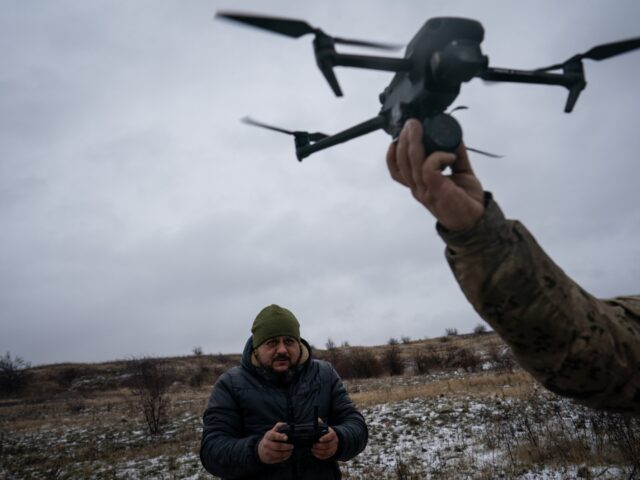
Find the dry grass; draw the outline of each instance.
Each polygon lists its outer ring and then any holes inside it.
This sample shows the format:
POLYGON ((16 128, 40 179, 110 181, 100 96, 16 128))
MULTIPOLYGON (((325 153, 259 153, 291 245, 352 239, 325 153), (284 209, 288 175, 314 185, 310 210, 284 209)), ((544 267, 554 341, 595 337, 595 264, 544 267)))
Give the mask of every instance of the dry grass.
MULTIPOLYGON (((71 364, 44 366, 33 369, 34 384, 22 397, 0 399, 0 478, 209 478, 201 467, 197 455, 201 432, 201 417, 213 383, 219 373, 239 362, 239 356, 200 356, 162 359, 170 364, 175 380, 169 391, 168 421, 160 435, 149 435, 129 384, 127 361, 98 364, 71 364), (191 382, 193 375, 205 376, 201 384, 191 382), (132 474, 126 465, 134 465, 132 474)), ((452 453, 456 455, 456 464, 436 463, 426 466, 416 463, 420 452, 406 451, 392 470, 372 462, 356 473, 346 472, 345 478, 373 479, 456 478, 460 467, 476 473, 470 478, 493 479, 496 467, 508 478, 517 478, 522 471, 533 471, 536 464, 558 465, 567 471, 573 465, 634 465, 640 462, 638 429, 618 432, 637 435, 624 437, 630 452, 624 455, 613 447, 615 428, 607 427, 600 418, 569 407, 548 410, 558 400, 539 390, 529 375, 522 371, 508 372, 491 370, 473 371, 447 369, 424 375, 400 375, 344 381, 358 408, 372 412, 403 404, 418 405, 408 413, 389 416, 405 429, 432 428, 418 435, 423 443, 432 443, 440 428, 456 432, 452 453), (470 420, 486 427, 481 440, 474 438, 459 415, 467 415, 433 407, 447 402, 487 406, 468 413, 470 420), (461 443, 469 439, 472 450, 480 444, 505 456, 506 464, 493 463, 488 470, 474 455, 460 455, 461 443)), ((398 344, 402 359, 409 364, 418 352, 426 351, 444 356, 453 349, 469 349, 481 356, 503 346, 497 335, 487 334, 478 336, 460 335, 398 344)), ((389 346, 365 347, 373 355, 381 357, 389 346)))
POLYGON ((522 398, 529 394, 533 387, 533 381, 530 375, 522 371, 510 374, 500 373, 485 373, 469 375, 464 377, 443 379, 415 385, 393 386, 381 387, 379 383, 371 382, 375 386, 369 389, 364 385, 366 381, 359 383, 359 391, 351 394, 352 399, 360 407, 369 406, 387 402, 394 402, 416 397, 427 398, 462 395, 469 397, 505 397, 522 398))
MULTIPOLYGON (((503 341, 494 333, 481 334, 483 335, 466 334, 428 339, 416 340, 398 344, 401 356, 406 362, 410 362, 417 352, 425 350, 436 353, 442 353, 452 347, 472 350, 478 352, 487 352, 497 346, 504 346, 503 341)), ((373 346, 365 348, 373 354, 378 358, 382 358, 389 347, 388 345, 373 346)), ((319 356, 324 357, 328 356, 327 350, 318 350, 315 351, 319 356)), ((338 347, 336 351, 347 351, 351 348, 362 348, 360 347, 338 347)))

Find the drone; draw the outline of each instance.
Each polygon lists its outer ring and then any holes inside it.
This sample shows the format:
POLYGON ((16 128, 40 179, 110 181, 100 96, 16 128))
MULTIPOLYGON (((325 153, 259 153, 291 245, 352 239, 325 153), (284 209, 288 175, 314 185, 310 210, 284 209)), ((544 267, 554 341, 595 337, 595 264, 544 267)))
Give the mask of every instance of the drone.
MULTIPOLYGON (((456 119, 447 110, 459 94, 462 83, 477 78, 490 82, 511 82, 563 86, 569 90, 564 112, 571 113, 580 94, 586 86, 583 64, 584 59, 599 61, 640 48, 640 37, 599 45, 583 53, 572 56, 564 62, 533 70, 519 70, 489 67, 489 58, 480 51, 485 32, 480 22, 472 19, 449 17, 429 18, 407 45, 403 58, 347 54, 336 52, 335 45, 345 45, 390 50, 401 48, 394 45, 331 36, 301 20, 231 12, 217 12, 216 16, 294 38, 312 34, 316 63, 336 96, 342 96, 342 91, 333 69, 337 66, 343 66, 396 72, 390 83, 379 96, 381 108, 377 116, 333 135, 328 135, 318 132, 292 131, 270 125, 245 117, 243 121, 251 125, 289 134, 294 136, 296 157, 300 161, 314 153, 380 129, 397 139, 406 120, 414 117, 423 123, 423 141, 426 153, 438 150, 454 152, 462 140, 462 130, 456 119)), ((467 149, 492 157, 496 155, 467 147, 467 149)))

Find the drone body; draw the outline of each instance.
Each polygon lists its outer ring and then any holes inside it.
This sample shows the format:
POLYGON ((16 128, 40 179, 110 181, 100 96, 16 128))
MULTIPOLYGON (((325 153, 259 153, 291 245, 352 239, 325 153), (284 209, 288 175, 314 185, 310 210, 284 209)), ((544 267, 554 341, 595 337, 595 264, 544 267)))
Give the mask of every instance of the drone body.
POLYGON ((379 114, 385 121, 382 128, 394 138, 398 136, 406 120, 410 118, 422 119, 426 133, 424 141, 427 151, 439 150, 452 151, 460 144, 462 132, 454 118, 442 113, 448 108, 459 94, 461 82, 471 80, 478 71, 485 69, 489 59, 481 53, 480 45, 484 36, 484 31, 480 23, 473 20, 457 18, 434 18, 427 21, 407 46, 405 57, 411 68, 408 72, 398 72, 380 95, 382 106, 379 114))
MULTIPOLYGON (((625 40, 595 47, 583 54, 575 55, 563 63, 536 70, 521 70, 490 68, 488 57, 482 54, 480 45, 484 37, 484 29, 480 23, 471 19, 443 17, 429 19, 408 44, 403 58, 365 56, 337 53, 335 44, 345 44, 376 48, 393 49, 383 44, 332 37, 300 20, 232 13, 218 13, 217 16, 251 25, 296 38, 308 34, 316 35, 313 44, 318 66, 337 96, 343 95, 333 70, 334 66, 348 66, 397 72, 379 97, 382 106, 377 116, 334 135, 283 130, 246 118, 246 123, 294 135, 297 157, 299 161, 313 153, 381 128, 395 139, 408 118, 417 118, 423 122, 425 135, 423 139, 427 153, 437 150, 454 151, 462 140, 462 131, 456 120, 445 112, 459 94, 462 83, 477 77, 487 81, 501 81, 565 86, 570 91, 564 112, 570 113, 586 84, 582 59, 602 60, 640 47, 640 38, 625 40), (550 70, 562 70, 562 73, 551 73, 550 70)), ((494 155, 466 147, 470 150, 490 156, 494 155)))

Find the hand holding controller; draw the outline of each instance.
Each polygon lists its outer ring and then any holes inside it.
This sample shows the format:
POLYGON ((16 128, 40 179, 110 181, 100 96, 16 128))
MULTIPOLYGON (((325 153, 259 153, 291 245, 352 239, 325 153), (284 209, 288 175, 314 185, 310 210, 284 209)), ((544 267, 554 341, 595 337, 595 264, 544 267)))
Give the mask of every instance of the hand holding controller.
POLYGON ((329 432, 329 428, 324 422, 317 420, 311 423, 293 424, 286 424, 278 428, 277 432, 287 435, 286 443, 293 444, 295 448, 304 449, 310 449, 323 436, 329 432))

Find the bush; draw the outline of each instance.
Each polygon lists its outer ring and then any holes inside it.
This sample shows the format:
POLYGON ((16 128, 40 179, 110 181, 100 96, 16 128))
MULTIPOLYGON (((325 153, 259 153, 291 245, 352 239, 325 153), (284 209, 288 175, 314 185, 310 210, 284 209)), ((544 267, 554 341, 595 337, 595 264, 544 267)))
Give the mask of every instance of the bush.
POLYGON ((322 360, 323 359, 330 362, 335 367, 339 360, 340 353, 334 341, 329 337, 325 345, 326 347, 326 353, 322 356, 322 360))
POLYGON ((341 377, 346 379, 359 378, 379 377, 383 374, 384 370, 378 358, 369 350, 362 348, 356 348, 342 352, 334 366, 336 370, 341 377))
POLYGON ((30 373, 28 370, 31 366, 31 364, 25 361, 20 357, 16 356, 12 358, 9 351, 5 356, 0 358, 0 394, 8 395, 17 393, 24 389, 28 384, 30 379, 30 373))
POLYGON ((189 380, 189 385, 194 388, 199 388, 205 381, 210 372, 210 368, 205 365, 201 364, 196 367, 196 371, 192 374, 189 380))
POLYGON ((603 421, 609 438, 622 454, 625 461, 633 467, 633 474, 628 478, 633 478, 634 473, 640 473, 640 418, 627 416, 619 414, 603 413, 599 413, 603 421))
POLYGON ((473 330, 473 334, 477 336, 480 335, 487 334, 488 332, 486 325, 481 323, 476 325, 473 330))
POLYGON ((492 345, 488 352, 489 359, 495 370, 513 373, 514 370, 517 364, 510 348, 505 345, 492 345))
POLYGON ((417 374, 427 374, 434 370, 438 369, 442 369, 443 366, 442 357, 436 353, 431 351, 416 351, 413 358, 414 363, 417 374))
POLYGON ((67 389, 71 387, 74 381, 81 376, 81 372, 78 368, 74 367, 67 367, 58 374, 56 379, 58 383, 63 389, 67 389))
MULTIPOLYGON (((488 424, 487 437, 499 438, 503 445, 502 450, 508 452, 507 461, 511 462, 511 467, 519 468, 523 464, 551 464, 566 467, 583 464, 583 475, 578 472, 578 478, 595 478, 601 475, 590 476, 589 465, 615 465, 619 472, 616 478, 638 478, 637 474, 640 470, 640 418, 594 410, 536 389, 525 397, 523 401, 504 403, 501 417, 494 417, 488 424)), ((606 467, 601 474, 607 471, 606 467)))
POLYGON ((447 336, 457 336, 458 334, 458 330, 455 328, 447 328, 446 327, 445 332, 447 336))
POLYGON ((482 360, 476 352, 466 348, 450 346, 444 351, 443 365, 447 368, 458 369, 462 369, 473 372, 478 370, 482 364, 482 360))
POLYGON ((388 348, 385 351, 383 357, 383 363, 387 371, 391 375, 402 375, 404 372, 404 364, 401 357, 400 353, 400 349, 397 344, 392 344, 390 343, 388 348))
POLYGON ((133 392, 137 400, 137 404, 140 408, 148 428, 150 434, 155 435, 159 434, 164 423, 165 423, 169 400, 168 395, 168 389, 173 379, 170 369, 161 360, 150 358, 143 358, 139 359, 134 359, 129 362, 129 367, 132 374, 133 392))

